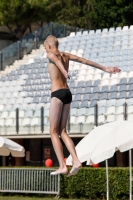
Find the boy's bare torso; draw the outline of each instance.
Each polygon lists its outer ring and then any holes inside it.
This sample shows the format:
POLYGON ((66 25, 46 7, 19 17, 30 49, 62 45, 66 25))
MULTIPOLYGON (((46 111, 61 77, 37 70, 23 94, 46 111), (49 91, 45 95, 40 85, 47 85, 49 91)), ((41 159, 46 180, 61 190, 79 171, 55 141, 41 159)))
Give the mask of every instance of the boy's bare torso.
MULTIPOLYGON (((48 65, 49 71, 51 82, 51 90, 52 92, 57 90, 65 88, 69 88, 67 84, 67 80, 64 76, 60 70, 54 63, 51 59, 48 58, 48 65)), ((64 52, 60 52, 58 53, 54 53, 62 63, 66 71, 68 72, 69 66, 69 58, 64 52)))

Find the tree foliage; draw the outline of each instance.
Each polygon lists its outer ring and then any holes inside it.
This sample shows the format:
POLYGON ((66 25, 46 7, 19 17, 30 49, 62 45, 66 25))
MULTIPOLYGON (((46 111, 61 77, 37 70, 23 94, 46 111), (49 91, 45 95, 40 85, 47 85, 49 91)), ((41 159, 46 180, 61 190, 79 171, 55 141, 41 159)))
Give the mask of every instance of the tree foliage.
POLYGON ((51 21, 65 24, 82 28, 91 29, 105 28, 129 25, 133 24, 133 0, 99 0, 101 1, 93 0, 37 0, 0 0, 0 25, 6 25, 9 29, 11 33, 16 35, 17 38, 21 38, 24 34, 28 27, 30 29, 30 23, 38 21, 47 21, 47 22, 51 21))
POLYGON ((0 21, 1 25, 6 25, 9 29, 11 33, 16 35, 16 37, 21 38, 25 32, 32 22, 39 20, 40 21, 44 21, 46 16, 45 11, 47 0, 6 0, 1 0, 0 3, 0 21), (14 29, 15 26, 15 31, 14 29))
POLYGON ((115 27, 120 26, 129 25, 133 24, 133 1, 131 0, 102 0, 100 1, 94 0, 52 0, 50 1, 49 2, 49 7, 48 5, 49 13, 53 15, 51 15, 51 19, 56 19, 56 21, 67 24, 80 27, 83 27, 87 29, 93 29, 115 27))

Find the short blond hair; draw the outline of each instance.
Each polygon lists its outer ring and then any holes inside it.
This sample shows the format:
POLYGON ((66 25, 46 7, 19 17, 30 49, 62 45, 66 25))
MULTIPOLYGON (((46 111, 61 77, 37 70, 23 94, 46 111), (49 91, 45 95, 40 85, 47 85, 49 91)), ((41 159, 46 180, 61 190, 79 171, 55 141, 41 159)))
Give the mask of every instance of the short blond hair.
POLYGON ((52 35, 49 35, 44 42, 44 46, 46 43, 52 45, 50 46, 54 46, 58 48, 59 44, 59 43, 56 37, 52 35))

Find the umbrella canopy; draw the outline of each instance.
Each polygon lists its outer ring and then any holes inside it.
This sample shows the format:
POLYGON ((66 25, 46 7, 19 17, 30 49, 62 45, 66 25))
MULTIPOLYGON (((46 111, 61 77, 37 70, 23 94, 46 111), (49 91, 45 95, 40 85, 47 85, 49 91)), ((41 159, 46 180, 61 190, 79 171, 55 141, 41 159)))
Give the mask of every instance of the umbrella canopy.
MULTIPOLYGON (((77 154, 80 161, 80 162, 84 162, 88 160, 91 157, 92 153, 96 147, 99 142, 100 142, 107 132, 107 130, 110 131, 119 124, 117 123, 119 122, 114 122, 107 124, 99 126, 100 127, 96 127, 87 135, 77 144, 76 149, 77 154)), ((71 155, 67 158, 66 163, 68 165, 72 165, 72 159, 71 155)))
POLYGON ((11 152, 11 155, 14 157, 24 157, 25 155, 25 149, 20 145, 6 138, 2 137, 0 137, 0 155, 3 156, 9 156, 11 152))
MULTIPOLYGON (((87 161, 87 164, 96 163, 102 162, 102 161, 112 157, 115 151, 120 150, 120 152, 123 152, 133 148, 133 123, 129 121, 116 121, 114 122, 105 124, 98 127, 96 127, 87 135, 80 141, 76 147, 76 151, 80 162, 84 162, 87 161)), ((71 155, 67 158, 66 163, 68 165, 72 165, 72 159, 71 155)))
MULTIPOLYGON (((87 164, 96 163, 98 163, 110 158, 114 155, 115 151, 119 150, 120 152, 124 152, 133 148, 133 123, 129 121, 121 121, 114 124, 115 123, 110 123, 109 127, 111 124, 112 126, 112 130, 108 130, 108 126, 105 127, 107 128, 105 133, 101 140, 99 140, 99 142, 95 147, 93 150, 92 154, 88 157, 87 162, 87 164)), ((99 128, 96 128, 96 129, 99 135, 99 128)))

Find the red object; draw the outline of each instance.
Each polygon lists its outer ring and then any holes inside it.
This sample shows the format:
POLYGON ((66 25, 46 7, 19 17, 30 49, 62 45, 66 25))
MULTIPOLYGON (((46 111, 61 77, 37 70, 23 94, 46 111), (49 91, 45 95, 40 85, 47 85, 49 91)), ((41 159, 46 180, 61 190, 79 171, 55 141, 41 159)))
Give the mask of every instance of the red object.
POLYGON ((48 167, 52 167, 53 165, 53 161, 51 159, 47 159, 45 162, 45 166, 48 167))
POLYGON ((99 164, 96 164, 92 163, 92 165, 94 168, 98 168, 99 166, 99 164))
MULTIPOLYGON (((65 164, 66 164, 66 159, 68 158, 64 158, 65 164)), ((66 165, 66 166, 67 166, 68 165, 66 165)))

